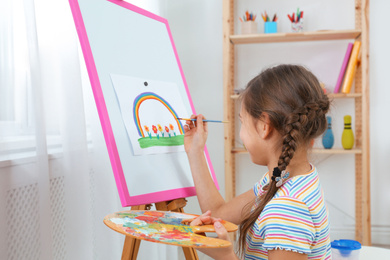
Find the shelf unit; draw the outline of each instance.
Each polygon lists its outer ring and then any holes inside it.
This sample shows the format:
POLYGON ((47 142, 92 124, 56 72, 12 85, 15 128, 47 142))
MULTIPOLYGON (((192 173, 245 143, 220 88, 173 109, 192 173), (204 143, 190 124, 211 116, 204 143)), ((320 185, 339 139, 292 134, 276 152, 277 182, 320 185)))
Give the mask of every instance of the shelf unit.
MULTIPOLYGON (((318 154, 353 154, 355 158, 355 239, 359 241, 364 245, 371 245, 370 187, 370 162, 369 139, 369 0, 355 0, 355 30, 338 30, 295 33, 257 34, 245 35, 234 35, 234 0, 223 0, 223 85, 224 121, 235 122, 235 106, 238 95, 234 94, 235 70, 234 66, 235 54, 235 45, 242 44, 282 43, 310 41, 320 41, 354 39, 358 39, 362 42, 361 49, 361 60, 355 76, 355 93, 347 94, 328 94, 330 99, 349 98, 355 98, 355 149, 350 150, 313 148, 311 152, 318 154)), ((243 147, 235 147, 235 123, 231 123, 225 126, 224 132, 225 142, 225 200, 231 200, 235 195, 235 158, 237 154, 247 153, 243 147)))

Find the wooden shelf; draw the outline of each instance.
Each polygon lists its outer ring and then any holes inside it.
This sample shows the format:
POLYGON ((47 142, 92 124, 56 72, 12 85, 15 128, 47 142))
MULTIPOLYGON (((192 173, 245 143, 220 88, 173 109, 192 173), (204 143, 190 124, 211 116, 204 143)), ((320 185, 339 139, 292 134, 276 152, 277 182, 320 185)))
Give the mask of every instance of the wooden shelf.
MULTIPOLYGON (((316 154, 361 154, 362 152, 362 150, 357 148, 349 150, 347 150, 339 148, 329 149, 317 148, 313 148, 312 150, 311 148, 311 153, 316 154)), ((244 154, 248 153, 246 149, 244 148, 233 148, 231 152, 235 154, 244 154)))
MULTIPOLYGON (((355 30, 330 30, 293 33, 255 34, 234 35, 236 18, 234 13, 235 7, 235 0, 223 1, 222 15, 223 23, 223 61, 224 117, 233 122, 224 126, 225 152, 225 198, 228 202, 236 196, 236 158, 238 154, 245 154, 249 153, 242 147, 234 147, 237 132, 235 128, 239 125, 235 123, 237 110, 236 102, 239 97, 234 90, 236 73, 235 64, 236 51, 235 44, 285 43, 280 45, 281 49, 287 46, 289 42, 335 41, 342 40, 361 41, 361 64, 357 67, 354 79, 355 85, 355 93, 348 94, 332 93, 327 94, 330 99, 343 102, 344 99, 353 98, 355 111, 355 126, 356 144, 358 148, 350 150, 312 148, 311 154, 336 155, 349 154, 355 157, 355 239, 364 245, 371 245, 370 178, 370 153, 369 140, 370 126, 369 121, 369 31, 369 0, 355 0, 354 8, 355 12, 355 30)), ((261 45, 256 47, 261 49, 261 45)))
MULTIPOLYGON (((351 93, 347 94, 339 93, 330 93, 326 95, 330 98, 336 99, 339 98, 357 98, 362 97, 362 94, 360 93, 351 93)), ((239 97, 238 93, 230 96, 232 100, 233 99, 238 99, 239 97)))
POLYGON ((311 153, 318 154, 361 154, 363 150, 356 148, 350 150, 347 150, 339 148, 328 149, 320 148, 312 148, 311 151, 311 153))
POLYGON ((234 44, 242 44, 265 43, 290 42, 305 41, 314 41, 337 40, 354 39, 358 38, 361 34, 361 30, 323 30, 325 31, 320 31, 297 33, 284 33, 262 34, 257 34, 235 35, 230 35, 230 41, 234 44))
POLYGON ((360 93, 351 93, 347 94, 339 93, 331 93, 327 94, 329 98, 357 98, 362 97, 362 94, 360 93))

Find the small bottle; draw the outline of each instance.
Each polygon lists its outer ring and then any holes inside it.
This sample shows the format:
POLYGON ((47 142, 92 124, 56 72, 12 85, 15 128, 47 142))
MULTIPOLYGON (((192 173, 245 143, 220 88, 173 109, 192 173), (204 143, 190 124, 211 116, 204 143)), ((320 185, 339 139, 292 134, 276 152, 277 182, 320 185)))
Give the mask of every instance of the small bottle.
POLYGON ((323 133, 322 139, 322 143, 325 149, 331 149, 333 147, 334 143, 334 137, 331 125, 331 120, 333 119, 329 116, 327 116, 327 121, 328 127, 324 134, 323 133))
POLYGON ((345 117, 344 115, 344 129, 342 133, 342 145, 344 149, 352 149, 354 144, 354 136, 353 132, 351 128, 351 117, 350 115, 346 115, 345 117))

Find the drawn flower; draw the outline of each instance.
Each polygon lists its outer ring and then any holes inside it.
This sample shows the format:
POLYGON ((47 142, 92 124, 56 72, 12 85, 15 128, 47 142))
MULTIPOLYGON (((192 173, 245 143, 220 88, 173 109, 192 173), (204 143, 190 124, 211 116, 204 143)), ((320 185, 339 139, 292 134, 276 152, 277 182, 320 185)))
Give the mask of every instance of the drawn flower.
POLYGON ((171 124, 169 124, 170 129, 172 130, 175 136, 176 136, 176 133, 174 131, 174 126, 171 124))
POLYGON ((145 125, 144 128, 145 130, 148 134, 149 138, 151 138, 151 135, 149 127, 145 125))
POLYGON ((162 137, 164 137, 164 134, 163 129, 159 123, 157 126, 159 131, 161 132, 162 137))
POLYGON ((169 134, 169 129, 166 125, 165 128, 165 130, 168 134, 170 138, 171 136, 170 132, 169 134))
POLYGON ((156 134, 157 138, 158 140, 159 138, 159 136, 157 132, 157 127, 154 125, 152 125, 152 129, 155 134, 156 134))

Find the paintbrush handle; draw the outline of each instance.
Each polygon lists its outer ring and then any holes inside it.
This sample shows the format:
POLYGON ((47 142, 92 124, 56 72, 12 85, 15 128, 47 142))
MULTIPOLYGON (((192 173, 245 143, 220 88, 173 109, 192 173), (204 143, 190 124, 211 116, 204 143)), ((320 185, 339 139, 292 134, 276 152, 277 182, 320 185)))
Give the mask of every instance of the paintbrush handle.
MULTIPOLYGON (((205 122, 209 122, 222 123, 229 123, 229 121, 212 120, 211 120, 205 119, 201 121, 205 122)), ((179 120, 193 121, 197 121, 197 119, 196 118, 192 119, 188 118, 176 118, 179 120)))
MULTIPOLYGON (((215 229, 213 225, 203 225, 201 226, 191 226, 192 229, 194 233, 200 233, 211 232, 215 232, 215 229)), ((232 223, 226 221, 222 221, 224 222, 222 223, 228 232, 232 232, 237 231, 238 227, 238 226, 232 223)))

